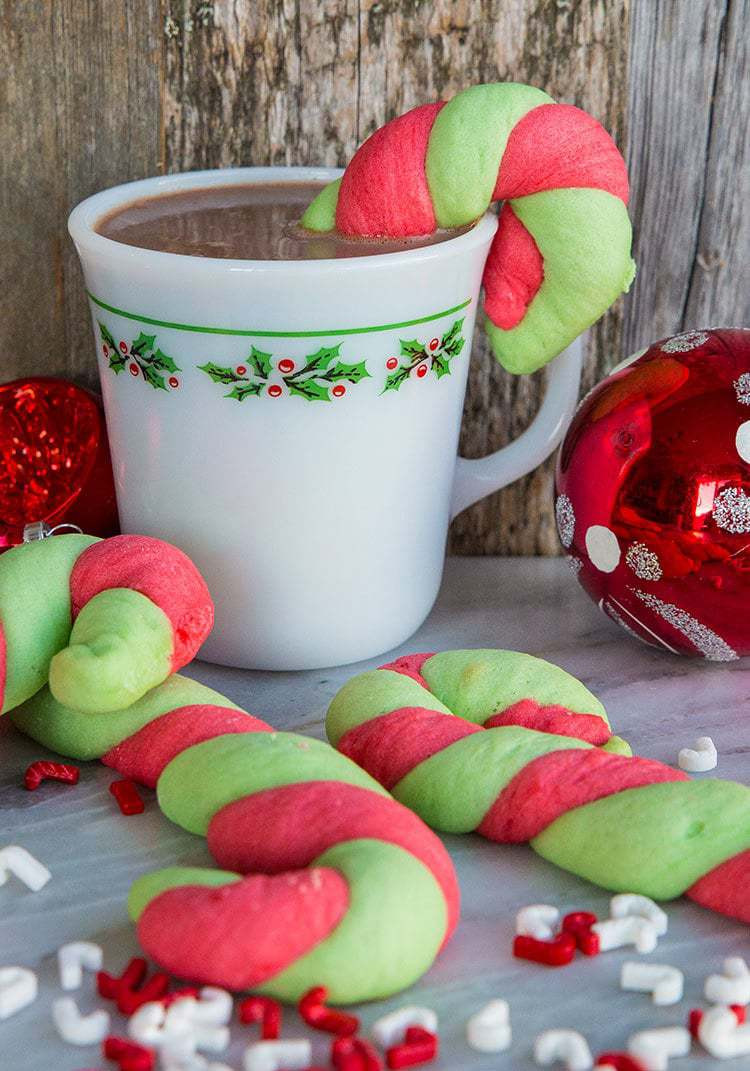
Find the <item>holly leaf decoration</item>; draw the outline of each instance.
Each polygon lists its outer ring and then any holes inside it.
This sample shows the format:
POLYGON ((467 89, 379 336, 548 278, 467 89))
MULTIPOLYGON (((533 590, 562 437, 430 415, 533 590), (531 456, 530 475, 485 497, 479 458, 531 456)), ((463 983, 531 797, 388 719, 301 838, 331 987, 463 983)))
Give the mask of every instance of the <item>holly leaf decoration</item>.
POLYGON ((298 396, 304 398, 309 401, 330 401, 328 386, 312 377, 308 379, 294 381, 288 378, 286 381, 290 393, 298 396))
POLYGON ((160 349, 156 349, 151 356, 147 358, 148 363, 153 367, 160 370, 174 373, 181 370, 169 356, 163 353, 160 349))
POLYGON ((155 335, 148 336, 142 330, 136 339, 131 343, 131 353, 139 358, 152 349, 155 341, 155 335))
POLYGON ((265 383, 249 382, 238 382, 231 391, 226 394, 225 397, 233 398, 242 402, 245 398, 252 396, 259 396, 265 388, 265 383))
POLYGON ((253 346, 250 353, 249 361, 257 375, 264 379, 267 379, 271 370, 272 354, 260 350, 253 346))
POLYGON ((423 359, 427 356, 424 345, 416 339, 410 340, 406 340, 400 339, 400 349, 401 355, 409 357, 411 361, 415 363, 419 360, 423 359))
POLYGON ((464 347, 465 341, 461 333, 464 320, 463 318, 454 322, 448 330, 442 337, 440 349, 450 358, 457 356, 464 347))
POLYGON ((216 364, 211 361, 197 368, 205 373, 216 383, 230 384, 238 381, 242 381, 243 377, 237 374, 234 368, 216 364))
POLYGON ((329 365, 333 359, 339 357, 340 343, 333 347, 322 347, 316 352, 305 357, 306 365, 298 372, 291 378, 297 379, 310 373, 316 373, 328 368, 329 365))
POLYGON ((117 350, 118 348, 112 335, 104 323, 99 321, 98 324, 102 340, 106 344, 113 350, 117 350))
POLYGON ((439 351, 432 357, 431 367, 438 379, 450 374, 450 358, 439 351))
POLYGON ((152 366, 148 364, 142 364, 141 368, 145 380, 155 389, 167 390, 163 376, 152 366))
POLYGON ((412 367, 408 365, 402 365, 387 377, 383 390, 381 394, 394 390, 399 390, 404 381, 408 378, 412 367))
POLYGON ((109 368, 113 370, 117 374, 123 371, 127 362, 127 355, 120 353, 119 350, 114 350, 109 357, 109 368))
POLYGON ((328 369, 323 378, 330 382, 334 382, 342 380, 347 380, 355 385, 364 378, 369 378, 370 374, 366 368, 366 363, 363 361, 355 364, 346 364, 339 362, 332 367, 328 369))

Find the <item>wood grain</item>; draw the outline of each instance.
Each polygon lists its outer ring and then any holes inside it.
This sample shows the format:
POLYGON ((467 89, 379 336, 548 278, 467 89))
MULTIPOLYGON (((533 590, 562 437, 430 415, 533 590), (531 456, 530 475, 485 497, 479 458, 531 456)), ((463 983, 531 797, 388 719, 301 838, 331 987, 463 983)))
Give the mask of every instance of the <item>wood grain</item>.
POLYGON ((747 76, 750 11, 748 0, 691 0, 689 19, 683 6, 667 0, 655 0, 634 6, 630 52, 630 141, 628 157, 633 189, 632 212, 635 228, 635 255, 640 267, 625 318, 625 339, 628 352, 675 331, 685 328, 750 324, 750 216, 745 208, 750 200, 750 81, 747 76))
MULTIPOLYGON (((89 324, 76 260, 64 221, 72 204, 98 188, 159 171, 238 164, 344 164, 360 141, 385 120, 420 102, 449 95, 468 82, 509 79, 531 82, 596 114, 629 153, 639 275, 632 292, 592 330, 583 384, 586 389, 626 352, 677 328, 749 320, 748 215, 750 85, 747 79, 747 0, 516 0, 143 0, 138 4, 101 3, 96 0, 0 0, 0 228, 4 269, 0 300, 0 349, 3 378, 43 371, 92 382, 89 324)), ((456 553, 555 553, 558 547, 551 513, 551 462, 535 473, 463 513, 453 525, 450 547, 456 553)), ((481 456, 519 435, 537 408, 544 375, 513 379, 492 362, 480 331, 476 335, 460 445, 465 456, 481 456)))
POLYGON ((4 271, 0 295, 0 356, 3 380, 26 374, 66 375, 90 383, 95 379, 90 324, 77 258, 66 229, 67 214, 79 200, 101 188, 157 171, 161 157, 160 89, 162 80, 162 51, 159 0, 141 0, 140 5, 101 3, 97 0, 4 0, 0 12, 0 254, 4 271))

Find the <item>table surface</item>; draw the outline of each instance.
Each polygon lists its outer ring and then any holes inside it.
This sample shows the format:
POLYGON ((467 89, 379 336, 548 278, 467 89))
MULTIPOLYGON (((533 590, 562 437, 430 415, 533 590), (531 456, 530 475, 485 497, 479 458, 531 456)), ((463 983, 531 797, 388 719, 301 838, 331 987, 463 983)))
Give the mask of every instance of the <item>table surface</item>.
MULTIPOLYGON (((527 847, 501 847, 472 836, 444 838, 458 871, 463 900, 462 918, 455 937, 423 980, 408 993, 361 1009, 365 1027, 384 1012, 407 1002, 428 1005, 439 1011, 442 1052, 436 1070, 531 1069, 533 1039, 543 1028, 572 1027, 588 1037, 593 1053, 622 1048, 635 1030, 684 1022, 689 1008, 700 1005, 704 975, 719 969, 726 954, 750 954, 749 929, 681 900, 669 906, 670 929, 650 959, 679 966, 685 973, 685 998, 678 1006, 658 1009, 646 995, 619 991, 619 967, 633 952, 613 952, 554 971, 515 960, 510 955, 516 909, 531 902, 549 902, 564 910, 585 909, 608 915, 608 894, 542 861, 527 847), (485 1002, 504 996, 511 1005, 514 1044, 506 1055, 481 1056, 465 1046, 465 1020, 485 1002)), ((48 783, 32 794, 19 787, 25 766, 45 753, 4 719, 0 727, 0 843, 20 843, 48 866, 54 878, 35 895, 13 880, 0 889, 0 964, 25 964, 39 973, 40 997, 33 1005, 0 1024, 0 1067, 14 1071, 69 1070, 106 1066, 94 1047, 74 1048, 58 1039, 50 1018, 51 1003, 59 994, 55 954, 62 942, 88 938, 104 946, 106 966, 115 970, 138 949, 124 909, 128 886, 139 873, 174 863, 212 865, 203 840, 174 827, 161 814, 150 792, 145 814, 125 820, 106 791, 113 773, 95 763, 83 764, 77 789, 48 783)), ((636 752, 674 764, 678 749, 702 735, 712 735, 720 754, 717 775, 747 783, 750 778, 750 744, 743 726, 750 689, 748 663, 726 665, 683 659, 642 646, 601 615, 584 594, 561 559, 449 559, 442 591, 432 614, 414 638, 393 654, 464 647, 509 647, 546 657, 577 675, 605 702, 614 730, 628 738, 636 752)), ((250 673, 195 662, 187 672, 279 727, 323 738, 326 707, 339 686, 352 674, 386 659, 358 666, 304 673, 250 673)), ((252 1028, 237 1028, 225 1063, 237 1069, 252 1028)), ((692 1056, 669 1065, 681 1069, 706 1067, 712 1060, 695 1047, 692 1056)), ((90 976, 77 996, 82 1012, 99 1004, 90 976)), ((303 1033, 294 1013, 287 1013, 287 1037, 303 1033)), ((325 1040, 319 1035, 313 1053, 324 1064, 325 1040)), ((116 1015, 112 1032, 123 1032, 124 1024, 116 1015)))

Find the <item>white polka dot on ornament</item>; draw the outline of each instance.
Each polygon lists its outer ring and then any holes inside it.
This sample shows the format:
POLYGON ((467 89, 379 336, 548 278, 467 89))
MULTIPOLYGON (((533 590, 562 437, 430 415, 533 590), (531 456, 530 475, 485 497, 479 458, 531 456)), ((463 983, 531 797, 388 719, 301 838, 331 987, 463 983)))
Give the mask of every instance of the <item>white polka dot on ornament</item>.
POLYGON ((745 421, 737 429, 735 440, 736 448, 739 455, 744 461, 750 463, 750 421, 745 421))
POLYGON ((598 525, 592 525, 586 531, 585 540, 586 548, 591 562, 600 572, 611 573, 616 569, 620 560, 621 552, 617 537, 613 531, 606 526, 598 525))

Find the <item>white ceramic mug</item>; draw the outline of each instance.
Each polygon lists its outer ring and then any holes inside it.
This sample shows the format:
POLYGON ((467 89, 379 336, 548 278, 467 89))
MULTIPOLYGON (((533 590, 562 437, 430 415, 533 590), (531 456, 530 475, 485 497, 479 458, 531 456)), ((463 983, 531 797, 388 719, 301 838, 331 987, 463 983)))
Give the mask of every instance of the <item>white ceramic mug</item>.
POLYGON ((200 258, 134 248, 97 235, 95 225, 102 216, 134 199, 198 187, 257 182, 329 181, 341 172, 310 168, 249 168, 190 173, 144 180, 104 191, 79 204, 70 216, 69 228, 82 262, 91 309, 123 531, 157 535, 184 548, 204 574, 216 603, 216 625, 201 654, 208 660, 240 667, 283 670, 325 667, 371 657, 391 649, 412 634, 428 614, 440 586, 448 523, 458 511, 536 467, 557 444, 577 400, 581 355, 578 342, 552 364, 545 400, 531 427, 513 444, 480 461, 456 459, 472 334, 483 266, 497 223, 490 213, 468 232, 439 244, 397 253, 353 258, 283 262, 200 258))

